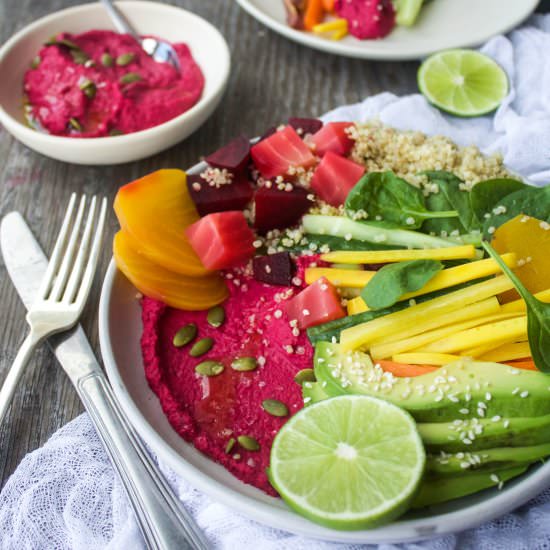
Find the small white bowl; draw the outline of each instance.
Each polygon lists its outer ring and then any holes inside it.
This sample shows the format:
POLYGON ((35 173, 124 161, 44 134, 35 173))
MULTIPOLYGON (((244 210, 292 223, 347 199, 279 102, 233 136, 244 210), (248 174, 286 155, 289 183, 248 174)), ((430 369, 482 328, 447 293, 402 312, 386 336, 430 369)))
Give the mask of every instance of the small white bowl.
POLYGON ((150 156, 174 145, 194 132, 212 113, 220 101, 227 84, 230 68, 230 55, 228 46, 220 32, 209 23, 196 15, 176 7, 153 2, 131 0, 117 3, 117 6, 138 33, 155 35, 171 42, 183 42, 189 45, 193 56, 204 74, 205 86, 200 100, 188 111, 156 127, 122 136, 94 138, 74 138, 54 136, 33 130, 26 123, 23 112, 23 77, 31 61, 48 38, 60 32, 80 33, 94 29, 115 29, 100 2, 82 5, 56 12, 38 20, 20 31, 7 41, 0 50, 0 74, 10 76, 0 81, 0 123, 15 137, 29 147, 40 153, 61 161, 91 165, 124 163, 150 156))

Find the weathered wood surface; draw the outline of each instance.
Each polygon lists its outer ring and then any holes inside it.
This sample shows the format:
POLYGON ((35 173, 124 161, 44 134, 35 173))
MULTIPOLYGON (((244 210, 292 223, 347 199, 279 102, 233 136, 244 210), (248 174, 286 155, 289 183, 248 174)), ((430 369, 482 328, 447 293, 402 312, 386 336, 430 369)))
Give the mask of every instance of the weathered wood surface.
MULTIPOLYGON (((46 251, 51 251, 69 196, 72 191, 105 194, 111 199, 120 185, 161 167, 187 167, 238 133, 254 136, 272 124, 282 122, 289 116, 307 116, 320 114, 339 105, 354 102, 382 91, 404 94, 416 92, 416 63, 379 63, 348 59, 321 53, 295 44, 271 32, 246 14, 232 0, 181 0, 169 2, 193 11, 214 23, 225 36, 231 49, 233 64, 229 86, 221 105, 207 123, 189 139, 167 151, 143 161, 114 167, 87 167, 65 164, 41 156, 18 143, 0 126, 0 215, 16 209, 23 214, 46 251)), ((83 410, 75 391, 47 348, 43 345, 34 356, 16 394, 12 409, 0 430, 0 488, 26 453, 42 445, 51 434, 83 410)), ((2 260, 0 260, 0 383, 4 377, 26 332, 25 311, 9 280, 2 260)), ((76 5, 83 0, 0 0, 0 43, 5 42, 10 35, 37 18, 70 5, 76 5)), ((98 354, 97 317, 101 281, 111 256, 109 242, 116 228, 115 218, 111 213, 108 224, 109 234, 102 255, 99 272, 82 323, 87 334, 98 354)), ((0 86, 12 85, 8 75, 2 75, 0 86)), ((550 0, 541 2, 539 10, 550 11, 550 0)))

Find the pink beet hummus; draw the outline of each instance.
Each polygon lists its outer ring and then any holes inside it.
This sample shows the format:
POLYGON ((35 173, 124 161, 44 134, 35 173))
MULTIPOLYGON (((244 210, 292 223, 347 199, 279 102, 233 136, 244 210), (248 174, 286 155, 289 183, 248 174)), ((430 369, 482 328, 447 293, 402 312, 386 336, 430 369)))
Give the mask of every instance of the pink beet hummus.
MULTIPOLYGON (((301 388, 294 380, 295 373, 303 369, 312 367, 313 350, 305 332, 292 328, 284 312, 284 301, 303 287, 271 286, 257 281, 245 273, 235 271, 227 273, 230 296, 223 305, 227 318, 221 328, 214 328, 206 322, 206 312, 192 312, 173 309, 153 299, 142 298, 143 335, 141 343, 146 376, 151 387, 158 396, 163 409, 172 426, 181 436, 243 481, 275 495, 266 475, 273 438, 287 419, 269 415, 262 407, 262 400, 275 399, 285 403, 291 415, 303 407, 301 388), (189 355, 190 344, 180 349, 173 346, 172 340, 177 331, 191 321, 198 326, 198 338, 211 337, 216 342, 209 352, 197 359, 189 355), (222 362, 226 369, 218 376, 207 377, 195 374, 195 366, 208 358, 222 362), (240 435, 252 436, 260 443, 260 450, 256 452, 248 451, 236 444, 230 452, 226 452, 227 441, 240 435), (252 372, 237 372, 230 367, 232 359, 245 356, 256 357, 259 367, 252 372)), ((302 267, 312 260, 301 258, 302 267)))
POLYGON ((56 36, 51 45, 45 45, 25 75, 24 89, 28 102, 26 113, 32 124, 39 129, 55 135, 75 137, 98 137, 137 132, 163 123, 190 109, 200 99, 204 86, 204 77, 186 44, 174 44, 181 66, 181 75, 168 64, 156 62, 146 54, 131 36, 108 31, 95 30, 76 35, 65 33, 56 36))

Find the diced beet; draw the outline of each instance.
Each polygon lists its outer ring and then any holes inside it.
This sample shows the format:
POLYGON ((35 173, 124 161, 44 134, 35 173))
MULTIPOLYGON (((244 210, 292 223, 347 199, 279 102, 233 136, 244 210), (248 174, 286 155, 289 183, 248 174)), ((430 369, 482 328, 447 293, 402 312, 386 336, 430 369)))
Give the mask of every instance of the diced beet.
POLYGON ((272 135, 252 146, 251 150, 251 154, 254 164, 264 178, 270 179, 280 175, 286 175, 293 168, 301 167, 308 168, 315 164, 316 160, 309 148, 291 126, 287 126, 272 135))
POLYGON ((257 190, 254 197, 255 209, 255 221, 254 226, 260 233, 264 233, 271 229, 281 229, 289 227, 297 223, 303 214, 305 214, 312 204, 312 201, 308 197, 308 193, 305 189, 294 186, 291 191, 280 190, 275 187, 270 187, 264 186, 257 190))
POLYGON ((310 134, 314 134, 322 128, 323 124, 321 120, 314 118, 302 118, 292 117, 288 119, 288 124, 294 128, 300 135, 310 134), (302 130, 302 133, 300 134, 299 130, 302 130))
POLYGON ((296 266, 288 252, 281 252, 270 255, 253 257, 253 275, 256 280, 272 285, 290 286, 293 278, 296 272, 296 266))
POLYGON ((198 213, 202 216, 215 212, 244 209, 251 200, 253 195, 253 190, 249 182, 243 177, 235 178, 233 182, 217 187, 211 186, 199 175, 187 175, 187 184, 191 197, 197 208, 198 213))
POLYGON ((311 180, 311 187, 320 198, 329 204, 334 206, 338 206, 344 203, 348 194, 363 175, 365 171, 364 167, 346 158, 328 151, 323 158, 317 167, 311 180))
POLYGON ((250 141, 244 136, 239 136, 231 141, 227 144, 205 158, 206 162, 212 166, 217 168, 226 169, 234 173, 239 172, 244 169, 248 162, 250 157, 250 141))
POLYGON ((315 145, 314 153, 321 157, 328 151, 344 156, 350 152, 355 142, 346 134, 346 129, 354 124, 350 122, 332 122, 326 124, 310 138, 310 142, 315 145))

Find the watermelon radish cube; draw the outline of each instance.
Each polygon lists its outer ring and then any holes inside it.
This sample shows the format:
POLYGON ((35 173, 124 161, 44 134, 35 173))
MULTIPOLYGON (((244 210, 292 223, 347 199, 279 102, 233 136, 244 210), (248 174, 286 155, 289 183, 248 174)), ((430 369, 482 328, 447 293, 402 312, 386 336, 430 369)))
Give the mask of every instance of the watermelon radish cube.
POLYGON ((322 200, 333 206, 341 206, 345 201, 349 192, 355 185, 363 175, 365 171, 364 167, 344 157, 338 155, 329 151, 325 155, 317 167, 310 182, 311 187, 322 200))
POLYGON ((262 256, 257 256, 253 258, 253 275, 256 280, 272 285, 290 286, 293 278, 296 272, 296 265, 288 252, 281 252, 270 255, 262 256))
POLYGON ((288 124, 296 130, 299 135, 303 136, 307 134, 314 134, 322 128, 323 124, 321 120, 314 118, 304 118, 292 117, 288 119, 288 124))
POLYGON ((253 232, 249 227, 242 211, 228 211, 209 214, 188 227, 185 232, 192 247, 199 257, 203 265, 208 269, 215 270, 224 269, 236 266, 252 258, 255 251, 253 244, 255 237, 253 232))
POLYGON ((340 298, 336 289, 326 278, 322 277, 307 287, 294 297, 286 302, 285 307, 286 313, 290 322, 296 320, 298 328, 303 329, 343 317, 347 314, 341 304, 340 298))
POLYGON ((196 206, 198 213, 202 216, 215 212, 234 210, 242 210, 251 201, 253 194, 253 190, 249 182, 242 176, 234 178, 232 182, 218 187, 211 185, 203 178, 199 175, 187 175, 187 183, 190 195, 196 206))
POLYGON ((227 144, 205 158, 206 162, 212 166, 215 167, 229 170, 235 173, 243 170, 249 161, 250 155, 250 141, 244 136, 239 136, 231 141, 227 144))
POLYGON ((276 186, 264 186, 257 190, 254 197, 255 211, 255 219, 254 226, 260 233, 264 233, 272 229, 281 229, 289 227, 297 223, 312 205, 312 201, 308 197, 309 193, 304 188, 293 186, 290 191, 278 189, 276 186))
POLYGON ((252 146, 251 150, 251 154, 254 164, 264 178, 270 179, 280 175, 287 175, 292 168, 302 167, 307 168, 313 166, 316 161, 309 148, 291 126, 287 126, 252 146))
POLYGON ((346 129, 354 125, 349 122, 332 122, 324 125, 320 130, 310 137, 309 142, 315 146, 314 151, 316 155, 322 157, 328 150, 339 155, 344 156, 350 152, 355 142, 346 134, 346 129))

